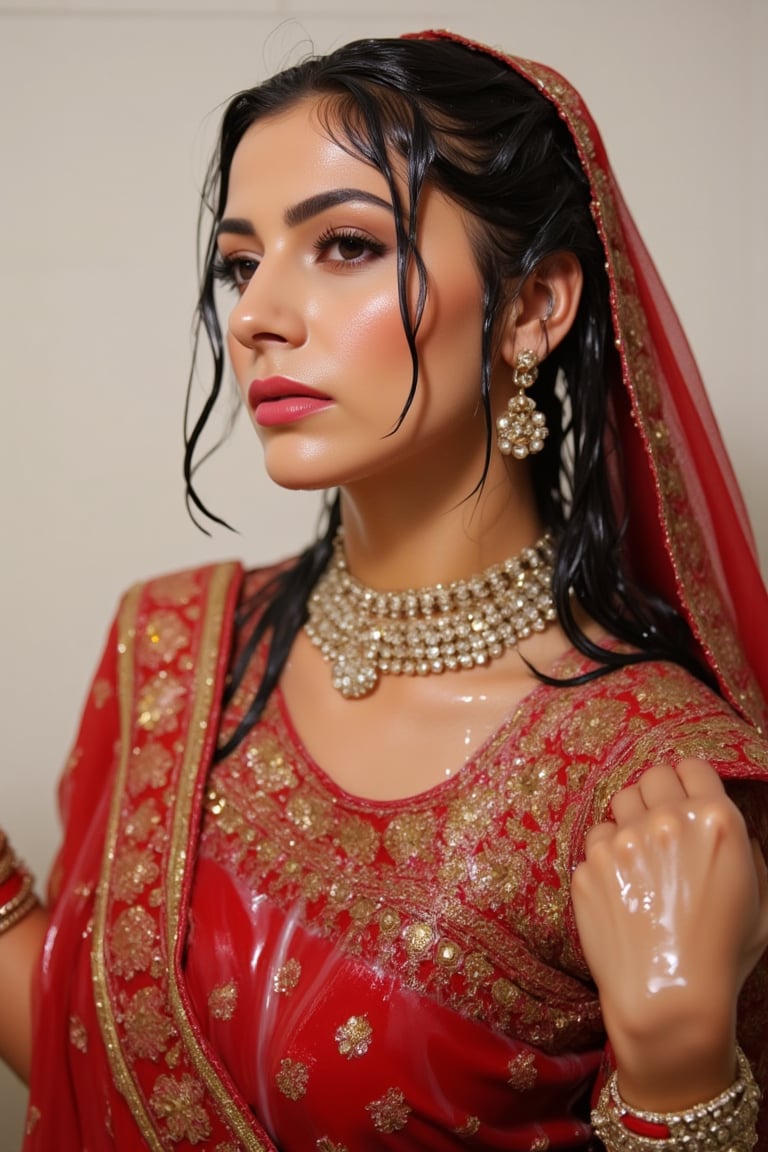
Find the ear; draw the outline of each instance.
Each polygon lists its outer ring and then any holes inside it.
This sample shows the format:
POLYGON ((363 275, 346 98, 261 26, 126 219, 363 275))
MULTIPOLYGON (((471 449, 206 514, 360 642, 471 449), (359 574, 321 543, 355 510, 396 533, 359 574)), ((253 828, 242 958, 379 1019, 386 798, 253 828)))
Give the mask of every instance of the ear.
POLYGON ((502 327, 500 353, 506 364, 513 366, 517 356, 522 349, 532 349, 541 361, 560 343, 570 330, 577 312, 583 284, 583 274, 580 262, 573 253, 565 251, 552 254, 543 260, 521 285, 515 298, 510 305, 502 327))

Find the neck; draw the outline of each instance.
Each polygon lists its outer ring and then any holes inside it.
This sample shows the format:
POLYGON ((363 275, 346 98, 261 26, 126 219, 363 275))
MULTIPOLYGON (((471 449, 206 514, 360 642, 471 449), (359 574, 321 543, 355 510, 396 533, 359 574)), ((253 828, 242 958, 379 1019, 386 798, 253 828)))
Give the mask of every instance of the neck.
POLYGON ((409 483, 399 486, 363 483, 342 490, 341 507, 348 570, 363 583, 382 590, 393 590, 464 579, 532 545, 546 530, 538 514, 527 468, 516 463, 515 468, 500 460, 493 463, 483 489, 468 497, 471 485, 459 491, 457 486, 437 492, 409 483))

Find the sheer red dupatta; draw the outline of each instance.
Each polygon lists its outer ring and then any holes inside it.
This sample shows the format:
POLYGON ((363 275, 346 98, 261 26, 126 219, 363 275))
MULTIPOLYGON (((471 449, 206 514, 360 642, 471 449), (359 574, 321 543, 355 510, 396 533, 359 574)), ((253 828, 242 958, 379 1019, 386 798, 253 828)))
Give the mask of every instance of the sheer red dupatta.
POLYGON ((604 249, 610 285, 613 325, 622 371, 613 384, 612 401, 626 463, 627 487, 632 499, 628 551, 629 563, 638 580, 679 608, 690 622, 702 656, 716 676, 723 695, 743 717, 763 732, 768 724, 768 600, 745 507, 690 348, 676 314, 615 181, 598 130, 578 93, 555 70, 527 60, 511 57, 447 31, 428 31, 408 36, 414 39, 449 39, 499 60, 535 85, 554 104, 571 133, 592 191, 592 211, 604 249))

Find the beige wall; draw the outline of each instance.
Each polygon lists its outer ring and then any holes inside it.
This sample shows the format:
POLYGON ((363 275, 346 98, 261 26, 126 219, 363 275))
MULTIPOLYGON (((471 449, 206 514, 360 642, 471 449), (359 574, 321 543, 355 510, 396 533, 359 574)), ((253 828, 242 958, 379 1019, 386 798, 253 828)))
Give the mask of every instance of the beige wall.
MULTIPOLYGON (((193 241, 197 186, 220 102, 313 43, 320 50, 357 36, 444 25, 559 67, 582 90, 601 127, 624 190, 686 325, 748 498, 764 561, 768 559, 768 498, 765 462, 768 409, 762 353, 768 236, 764 203, 766 186, 768 7, 764 0, 431 0, 105 0, 42 3, 0 0, 0 342, 3 581, 0 599, 4 760, 0 781, 0 818, 40 874, 47 866, 56 837, 52 789, 109 616, 121 587, 144 574, 235 553, 252 562, 287 552, 307 537, 315 515, 316 499, 279 494, 261 477, 258 446, 245 427, 208 472, 205 491, 243 532, 207 540, 192 528, 183 511, 179 443, 194 288, 193 241)), ((18 1147, 23 1095, 9 1078, 0 1081, 0 1152, 18 1147)))

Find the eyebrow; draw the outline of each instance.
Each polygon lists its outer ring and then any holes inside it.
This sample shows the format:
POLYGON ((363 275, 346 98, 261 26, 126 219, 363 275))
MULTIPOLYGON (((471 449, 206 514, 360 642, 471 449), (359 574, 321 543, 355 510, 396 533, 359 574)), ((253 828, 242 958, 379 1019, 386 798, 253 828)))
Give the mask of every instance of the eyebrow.
MULTIPOLYGON (((327 209, 343 203, 358 202, 370 204, 392 212, 392 204, 385 199, 365 190, 352 188, 339 188, 316 194, 286 209, 283 219, 288 227, 296 227, 327 209)), ((225 233, 248 236, 255 234, 252 223, 244 218, 224 218, 217 227, 217 236, 225 233)))

